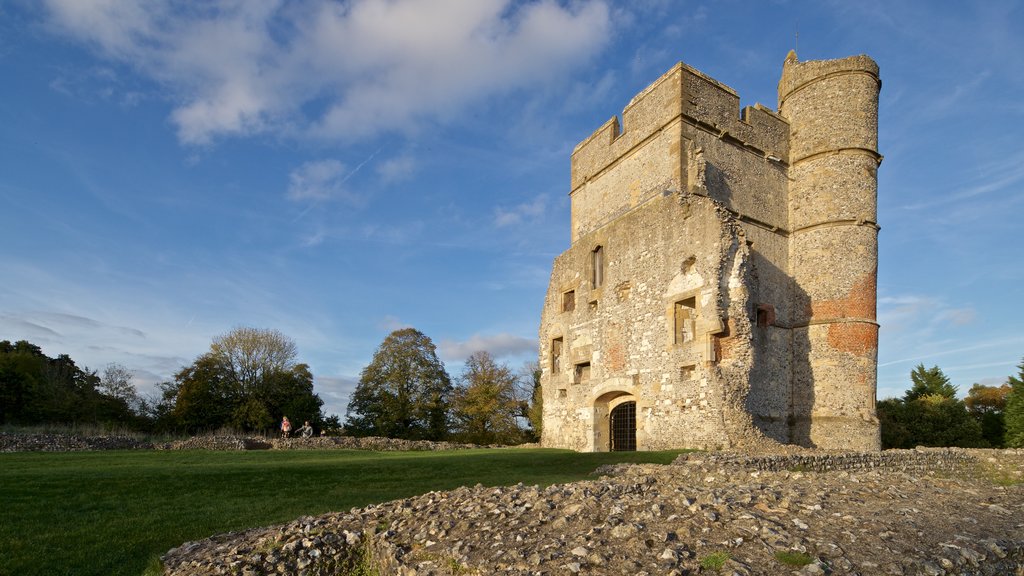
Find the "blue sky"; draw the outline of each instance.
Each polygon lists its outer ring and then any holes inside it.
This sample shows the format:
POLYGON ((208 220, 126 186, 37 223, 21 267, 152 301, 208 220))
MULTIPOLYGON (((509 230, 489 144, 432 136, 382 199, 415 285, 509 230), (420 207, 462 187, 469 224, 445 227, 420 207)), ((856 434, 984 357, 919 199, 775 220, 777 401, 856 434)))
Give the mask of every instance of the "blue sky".
POLYGON ((329 412, 344 414, 347 397, 378 344, 392 329, 412 325, 432 338, 454 377, 468 353, 483 348, 514 367, 536 357, 537 327, 552 260, 569 243, 568 156, 575 146, 672 65, 681 60, 739 91, 744 105, 760 102, 774 109, 781 63, 794 46, 802 61, 868 53, 881 66, 880 168, 879 398, 902 394, 914 364, 939 365, 963 393, 975 382, 1002 383, 1024 356, 1024 269, 1019 248, 1024 199, 1024 5, 1018 2, 731 2, 516 2, 485 0, 119 2, 112 0, 13 1, 0 6, 0 339, 30 341, 96 370, 113 361, 129 367, 143 393, 208 350, 212 338, 240 325, 278 329, 295 340, 329 412))

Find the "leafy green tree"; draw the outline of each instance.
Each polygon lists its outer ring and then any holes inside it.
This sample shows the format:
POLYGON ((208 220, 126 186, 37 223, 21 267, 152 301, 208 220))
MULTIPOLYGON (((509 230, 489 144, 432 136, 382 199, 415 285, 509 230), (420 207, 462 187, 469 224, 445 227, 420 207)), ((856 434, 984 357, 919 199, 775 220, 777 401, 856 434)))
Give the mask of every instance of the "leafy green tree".
POLYGON ((13 344, 7 340, 0 342, 0 422, 24 425, 47 423, 77 424, 82 423, 97 423, 108 420, 104 397, 97 388, 101 379, 93 372, 79 368, 69 356, 64 354, 51 358, 45 355, 39 347, 26 341, 19 341, 13 344))
POLYGON ((883 449, 894 448, 913 448, 917 446, 946 447, 984 447, 986 443, 983 438, 980 423, 968 413, 963 402, 957 399, 934 394, 919 397, 913 400, 887 399, 879 402, 877 407, 881 428, 882 445, 883 449))
POLYGON ((888 399, 878 402, 877 411, 880 423, 883 448, 912 448, 916 446, 946 447, 950 446, 967 447, 982 447, 986 445, 979 421, 969 413, 964 402, 956 398, 956 389, 937 366, 927 369, 921 363, 911 373, 912 386, 901 399, 888 399))
POLYGON ((175 375, 175 385, 164 389, 164 406, 170 406, 171 425, 191 433, 228 426, 247 431, 268 431, 285 415, 297 422, 308 420, 318 426, 322 420, 322 400, 313 392, 313 377, 307 365, 296 362, 297 353, 295 343, 276 330, 265 330, 250 328, 237 328, 231 332, 214 339, 210 350, 175 375))
POLYGON ((908 420, 906 413, 904 400, 897 398, 887 398, 877 402, 876 410, 880 425, 881 445, 883 449, 900 448, 914 448, 915 440, 905 424, 908 420))
POLYGON ((923 364, 919 364, 911 373, 912 387, 904 395, 904 401, 911 401, 926 395, 937 395, 949 398, 956 398, 957 387, 952 385, 948 377, 936 366, 926 369, 923 364))
POLYGON ((983 437, 990 447, 1003 447, 1005 434, 1004 412, 1006 407, 1007 398, 1011 390, 1009 383, 998 386, 986 386, 976 383, 969 391, 964 401, 967 409, 981 425, 983 437))
POLYGON ((296 366, 297 348, 292 340, 277 330, 246 327, 239 327, 226 334, 214 338, 209 353, 226 371, 225 377, 242 395, 251 395, 261 391, 267 382, 283 372, 287 372, 296 366))
POLYGON ((241 401, 241 397, 227 379, 226 370, 216 358, 208 354, 204 354, 195 361, 175 374, 175 386, 169 390, 174 394, 172 414, 174 427, 188 433, 193 433, 217 429, 228 425, 232 414, 241 401))
POLYGON ((542 433, 543 425, 543 400, 541 384, 541 370, 537 362, 531 362, 526 365, 524 370, 523 379, 529 390, 529 403, 526 410, 525 416, 530 424, 533 438, 533 441, 539 441, 542 433))
POLYGON ((1009 376, 1008 381, 1011 390, 1007 396, 1004 414, 1005 430, 1005 443, 1006 447, 1019 448, 1024 447, 1024 361, 1018 365, 1019 372, 1017 376, 1009 376))
POLYGON ((449 429, 449 408, 452 391, 452 384, 443 364, 437 356, 435 346, 428 336, 412 328, 405 328, 390 333, 375 352, 370 364, 363 369, 359 382, 349 401, 345 426, 348 433, 358 436, 382 436, 394 438, 440 440, 447 436, 449 429))
POLYGON ((455 427, 463 441, 481 444, 511 444, 521 442, 524 437, 517 421, 522 413, 521 403, 517 396, 517 379, 508 365, 496 363, 488 352, 481 351, 473 354, 466 360, 464 370, 460 378, 461 387, 456 388, 452 404, 455 427))

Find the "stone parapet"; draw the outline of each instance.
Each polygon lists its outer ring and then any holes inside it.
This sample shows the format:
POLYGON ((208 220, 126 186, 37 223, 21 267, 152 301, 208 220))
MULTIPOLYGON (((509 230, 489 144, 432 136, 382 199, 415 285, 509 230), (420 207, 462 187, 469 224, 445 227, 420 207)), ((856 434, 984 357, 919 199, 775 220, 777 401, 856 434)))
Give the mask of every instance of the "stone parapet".
POLYGON ((676 119, 682 118, 684 122, 719 136, 725 141, 761 156, 781 160, 789 157, 789 127, 786 121, 775 112, 759 104, 740 110, 738 94, 731 88, 680 62, 635 97, 622 111, 622 123, 614 116, 576 147, 572 155, 571 190, 576 190, 589 180, 597 176, 676 119))

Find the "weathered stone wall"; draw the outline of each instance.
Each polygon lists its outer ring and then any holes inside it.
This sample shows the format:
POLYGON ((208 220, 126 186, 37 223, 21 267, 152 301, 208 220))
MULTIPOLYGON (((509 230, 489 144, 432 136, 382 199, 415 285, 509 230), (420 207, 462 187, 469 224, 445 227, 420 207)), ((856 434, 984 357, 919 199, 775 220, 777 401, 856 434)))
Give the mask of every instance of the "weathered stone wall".
POLYGON ((748 251, 741 229, 718 203, 704 196, 668 192, 619 217, 614 226, 606 226, 578 240, 571 249, 556 260, 544 312, 541 357, 545 418, 545 445, 595 451, 609 450, 608 414, 612 408, 623 401, 636 401, 638 448, 648 450, 676 447, 725 447, 738 445, 758 437, 746 406, 750 365, 749 286, 748 251), (686 341, 677 341, 674 322, 675 304, 692 298, 694 307, 686 341), (593 249, 602 245, 605 260, 603 284, 595 289, 591 276, 593 249), (565 309, 567 292, 572 291, 573 309, 565 309), (584 379, 578 372, 585 364, 590 372, 584 379), (555 347, 562 348, 558 360, 553 357, 555 347))
POLYGON ((799 63, 792 53, 783 66, 778 114, 760 105, 739 110, 739 96, 730 88, 680 63, 636 96, 622 112, 622 126, 614 117, 575 148, 571 160, 571 247, 555 261, 541 322, 540 357, 545 403, 544 445, 584 450, 609 449, 609 412, 622 402, 637 402, 637 448, 752 446, 766 439, 809 446, 879 449, 875 401, 877 338, 875 295, 877 260, 876 187, 878 70, 865 55, 836 61, 799 63), (692 336, 680 344, 673 306, 694 297, 692 336))
POLYGON ((799 289, 793 292, 794 388, 794 442, 826 448, 877 449, 880 442, 875 408, 878 329, 876 317, 877 226, 876 222, 877 168, 881 158, 877 151, 878 66, 865 56, 822 62, 798 62, 793 53, 786 59, 779 87, 780 114, 791 123, 790 182, 790 272, 799 289))
POLYGON ((87 436, 63 434, 20 434, 0 433, 0 452, 56 452, 114 450, 154 449, 155 445, 151 442, 125 436, 87 436))
POLYGON ((123 436, 82 436, 62 434, 14 434, 0 433, 0 452, 58 452, 137 449, 144 450, 305 450, 341 449, 385 451, 422 451, 488 448, 480 445, 420 440, 409 440, 378 437, 350 437, 276 438, 229 436, 199 436, 168 442, 154 442, 123 436))

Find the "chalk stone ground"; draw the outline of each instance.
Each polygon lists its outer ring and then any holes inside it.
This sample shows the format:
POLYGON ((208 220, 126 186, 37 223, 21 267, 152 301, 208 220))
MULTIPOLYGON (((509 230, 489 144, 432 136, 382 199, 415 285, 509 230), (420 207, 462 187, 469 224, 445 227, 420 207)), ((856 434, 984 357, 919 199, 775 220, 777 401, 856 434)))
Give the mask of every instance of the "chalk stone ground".
POLYGON ((798 454, 763 458, 709 454, 682 455, 673 465, 623 465, 603 468, 595 480, 541 488, 521 485, 495 488, 466 487, 319 517, 306 517, 287 524, 219 536, 173 549, 163 558, 166 574, 337 574, 358 565, 374 567, 382 574, 573 574, 642 575, 716 573, 712 559, 721 560, 720 574, 1024 574, 1024 451, 920 450, 862 454, 798 454), (808 560, 805 566, 784 563, 777 557, 780 552, 808 560))

